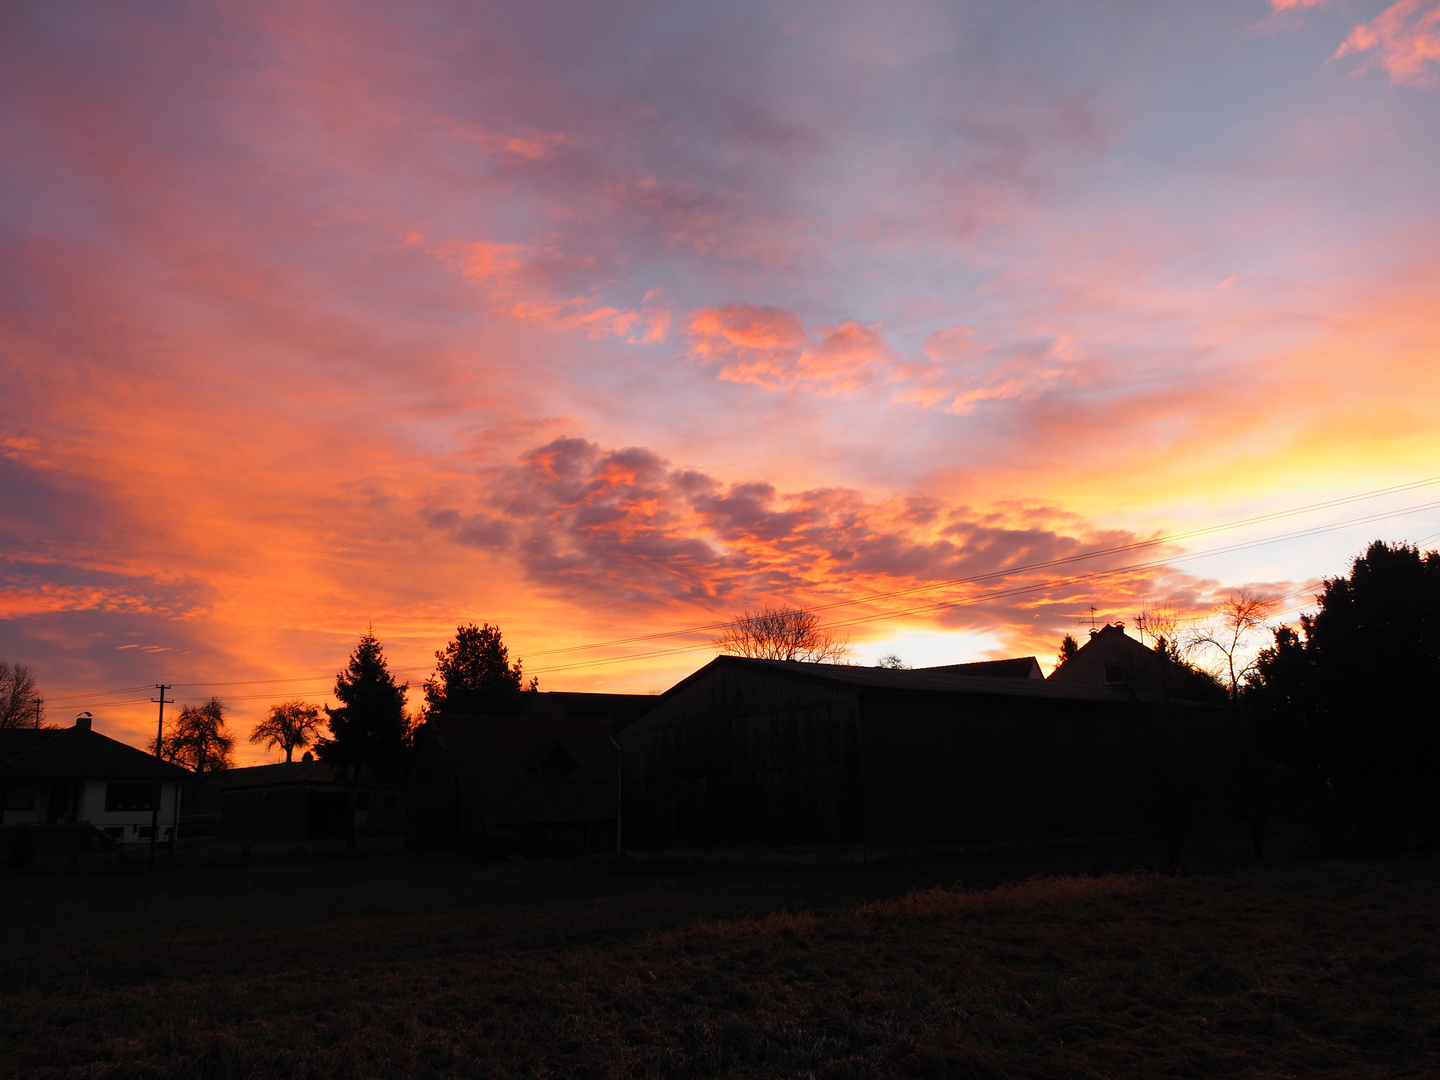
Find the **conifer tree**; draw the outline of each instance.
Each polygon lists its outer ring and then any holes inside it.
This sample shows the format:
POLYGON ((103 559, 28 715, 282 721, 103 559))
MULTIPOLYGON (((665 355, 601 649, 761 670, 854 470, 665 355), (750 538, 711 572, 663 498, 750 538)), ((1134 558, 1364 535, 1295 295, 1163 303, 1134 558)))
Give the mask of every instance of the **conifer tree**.
POLYGON ((516 710, 521 692, 535 692, 539 682, 533 678, 525 686, 521 660, 511 664, 499 627, 486 623, 479 627, 472 624, 457 627, 456 635, 443 650, 436 651, 436 671, 424 685, 428 712, 503 714, 516 710))
POLYGON ((337 768, 354 783, 361 772, 367 772, 377 781, 397 782, 402 776, 410 741, 410 726, 404 709, 408 683, 397 684, 387 665, 382 646, 371 629, 367 629, 349 659, 347 669, 337 674, 335 693, 340 702, 338 707, 325 706, 331 737, 317 741, 315 748, 321 760, 337 768))

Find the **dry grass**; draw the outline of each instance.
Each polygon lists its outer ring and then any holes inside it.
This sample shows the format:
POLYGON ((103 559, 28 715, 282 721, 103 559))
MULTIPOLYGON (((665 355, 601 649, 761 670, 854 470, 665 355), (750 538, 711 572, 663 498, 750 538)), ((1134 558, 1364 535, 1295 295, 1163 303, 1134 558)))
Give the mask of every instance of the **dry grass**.
POLYGON ((133 867, 50 867, 0 880, 0 1074, 27 1077, 772 1077, 1429 1076, 1440 1074, 1440 865, 1428 857, 1254 868, 1182 880, 1143 872, 1024 879, 983 890, 933 884, 955 878, 955 866, 752 872, 654 870, 599 860, 471 866, 416 862, 384 853, 360 860, 215 857, 148 876, 133 867))

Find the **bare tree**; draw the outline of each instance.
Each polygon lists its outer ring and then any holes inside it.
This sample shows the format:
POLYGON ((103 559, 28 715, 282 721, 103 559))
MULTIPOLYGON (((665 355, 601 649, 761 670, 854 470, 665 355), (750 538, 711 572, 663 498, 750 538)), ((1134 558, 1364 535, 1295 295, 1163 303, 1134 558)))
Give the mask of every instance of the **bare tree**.
POLYGON ((1211 649, 1219 654, 1221 675, 1226 681, 1232 707, 1238 702, 1238 689, 1241 682, 1254 665, 1255 658, 1245 661, 1244 655, 1248 648, 1250 635, 1264 629, 1266 620, 1279 604, 1277 599, 1262 596, 1247 589, 1241 589, 1230 594, 1216 607, 1213 621, 1194 630, 1192 640, 1195 647, 1211 649))
POLYGON ((745 612, 728 625, 712 643, 721 654, 754 658, 836 663, 843 661, 849 654, 848 640, 821 626, 816 615, 803 609, 766 607, 757 612, 745 612))
POLYGON ((906 670, 910 668, 896 653, 890 652, 880 658, 877 662, 875 666, 879 668, 893 670, 906 670))
POLYGON ((250 742, 284 749, 286 763, 293 761, 293 751, 313 745, 320 732, 322 720, 320 707, 297 699, 272 706, 267 717, 255 726, 249 737, 250 742))
POLYGON ((1179 639, 1180 618, 1172 605, 1168 602, 1156 606, 1148 601, 1142 605, 1141 611, 1135 615, 1133 621, 1141 643, 1154 646, 1163 641, 1169 643, 1177 643, 1179 639))
MULTIPOLYGON (((195 773, 194 789, 196 794, 207 775, 231 767, 234 741, 226 726, 224 704, 214 697, 199 706, 186 704, 160 741, 159 756, 195 773)), ((156 748, 153 739, 148 748, 153 753, 156 748)))
POLYGON ((44 717, 43 704, 38 693, 38 685, 32 670, 23 664, 0 661, 0 729, 39 727, 44 717))

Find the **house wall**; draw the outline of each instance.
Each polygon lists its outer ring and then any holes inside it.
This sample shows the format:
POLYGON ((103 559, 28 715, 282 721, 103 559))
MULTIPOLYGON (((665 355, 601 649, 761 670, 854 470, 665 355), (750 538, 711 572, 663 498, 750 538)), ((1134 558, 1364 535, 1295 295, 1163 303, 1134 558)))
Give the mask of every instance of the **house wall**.
MULTIPOLYGON (((49 802, 53 789, 72 785, 80 788, 73 813, 64 814, 60 820, 91 824, 105 832, 119 843, 148 842, 152 816, 151 810, 106 810, 106 793, 108 781, 90 779, 77 781, 66 778, 57 781, 37 780, 31 785, 37 788, 35 803, 32 810, 5 810, 2 824, 46 824, 51 818, 49 802)), ((179 789, 179 782, 167 780, 161 782, 161 800, 158 818, 160 839, 165 840, 173 834, 179 789)), ((154 782, 127 778, 118 782, 131 783, 154 782)))
POLYGON ((719 666, 681 687, 619 734, 622 784, 620 841, 627 852, 689 848, 757 848, 847 845, 863 842, 863 818, 858 697, 854 691, 747 668, 719 666))

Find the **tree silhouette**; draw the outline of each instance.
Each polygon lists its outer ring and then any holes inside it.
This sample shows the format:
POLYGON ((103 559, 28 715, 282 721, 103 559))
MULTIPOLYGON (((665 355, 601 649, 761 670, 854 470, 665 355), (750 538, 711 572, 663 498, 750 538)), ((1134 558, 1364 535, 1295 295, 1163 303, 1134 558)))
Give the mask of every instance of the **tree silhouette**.
POLYGON ((1264 597, 1245 588, 1230 594, 1216 607, 1214 621, 1195 629, 1192 642, 1196 647, 1214 650, 1221 658, 1222 672, 1232 707, 1238 706, 1241 684, 1256 661, 1245 662, 1243 656, 1248 650, 1247 640, 1256 632, 1264 629, 1266 620, 1279 604, 1275 599, 1264 597))
POLYGON ((1276 631, 1274 646, 1262 651, 1246 690, 1263 742, 1282 760, 1311 764, 1330 783, 1383 789, 1402 801, 1427 842, 1440 841, 1440 723, 1434 688, 1440 681, 1440 554, 1377 541, 1353 562, 1348 576, 1325 580, 1318 613, 1301 617, 1302 638, 1286 627, 1276 631))
POLYGON ((539 681, 533 678, 522 690, 523 679, 522 662, 517 659, 512 666, 499 627, 486 623, 480 627, 470 624, 457 627, 456 635, 444 649, 436 652, 436 670, 424 685, 428 712, 505 714, 517 708, 520 693, 537 691, 539 681))
POLYGON ((382 647, 372 630, 367 629, 351 655, 346 669, 338 674, 334 693, 341 703, 337 708, 325 707, 331 737, 315 742, 315 750, 322 761, 334 767, 356 787, 361 772, 368 772, 376 781, 396 783, 403 773, 410 740, 410 727, 404 708, 408 684, 397 684, 389 671, 382 647))
POLYGON ((316 705, 298 700, 292 700, 272 707, 267 717, 256 725, 249 736, 250 742, 283 749, 286 763, 293 761, 293 751, 312 745, 318 737, 321 725, 321 709, 316 705))
POLYGON ((1066 634, 1063 639, 1056 660, 1056 669, 1062 666, 1079 652, 1080 645, 1072 635, 1066 634))
POLYGON ((37 727, 43 719, 43 705, 36 706, 39 697, 37 681, 31 669, 22 664, 0 661, 0 729, 37 727))
POLYGON ((834 631, 821 627, 817 616, 803 609, 766 607, 756 612, 745 612, 728 624, 712 644, 720 654, 754 658, 836 663, 842 661, 850 654, 847 640, 836 635, 834 631))
MULTIPOLYGON (((232 767, 234 739, 227 728, 224 705, 216 696, 201 705, 184 705, 179 713, 169 724, 161 739, 159 753, 162 758, 190 770, 194 775, 193 794, 197 794, 207 775, 232 767)), ((155 739, 148 744, 149 751, 155 753, 155 739)))

